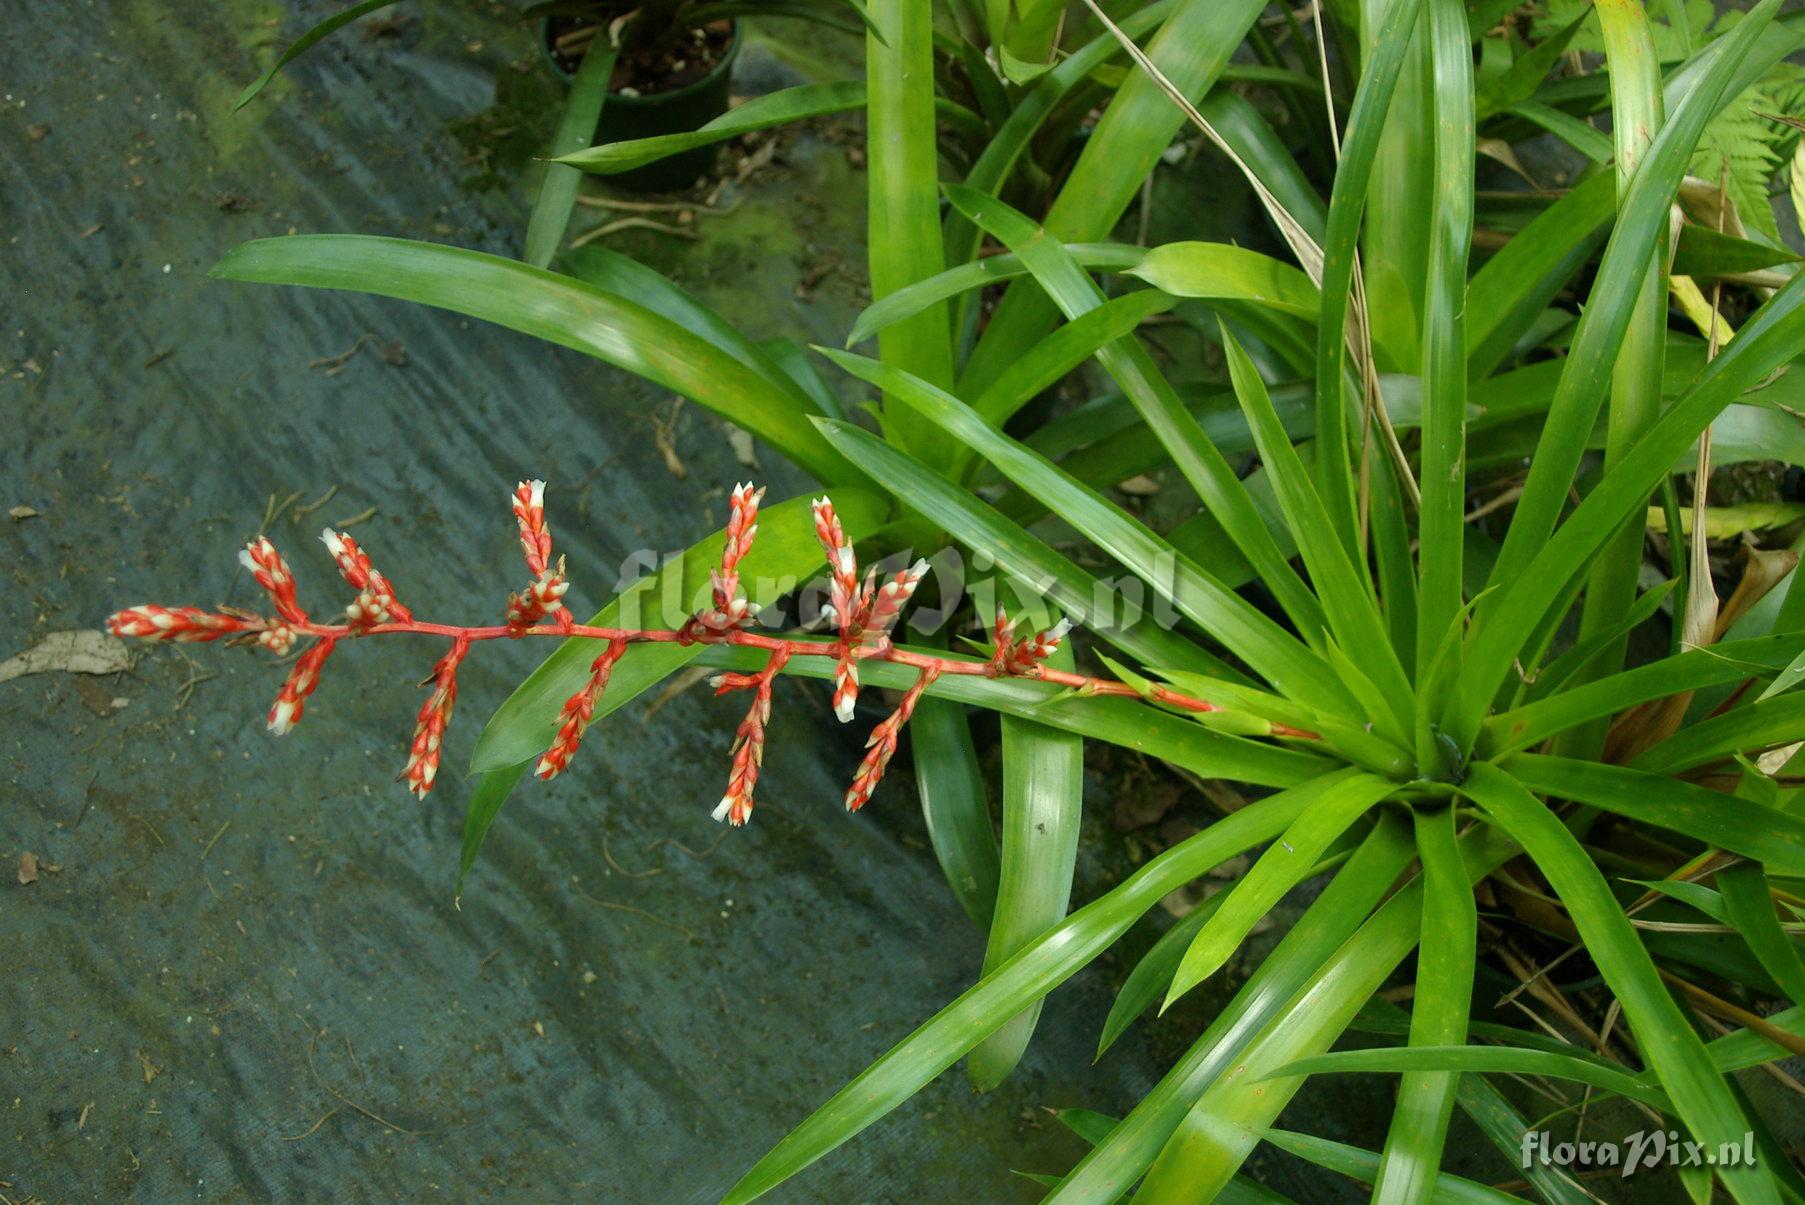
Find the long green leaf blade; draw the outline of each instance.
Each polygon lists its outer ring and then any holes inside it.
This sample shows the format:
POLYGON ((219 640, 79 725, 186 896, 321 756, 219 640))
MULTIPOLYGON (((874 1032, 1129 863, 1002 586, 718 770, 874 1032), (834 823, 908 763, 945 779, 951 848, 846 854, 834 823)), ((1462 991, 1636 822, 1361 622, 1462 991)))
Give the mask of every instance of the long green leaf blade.
MULTIPOLYGON (((1459 1045, 1466 1041, 1474 977, 1477 918, 1472 886, 1456 840, 1454 807, 1439 810, 1416 809, 1414 823, 1424 882, 1424 902, 1409 1042, 1412 1048, 1459 1045)), ((1374 1196, 1384 1200, 1428 1202, 1445 1192, 1449 1177, 1440 1174, 1441 1157, 1460 1076, 1458 1070, 1405 1074, 1377 1171, 1374 1196)))
POLYGON ((1187 950, 1174 975, 1161 1011, 1225 964, 1256 923, 1268 913, 1286 893, 1302 881, 1332 843, 1343 835, 1363 814, 1392 790, 1392 783, 1372 775, 1363 775, 1346 779, 1314 801, 1258 859, 1245 877, 1231 889, 1230 898, 1219 908, 1187 950))
POLYGON ((709 407, 779 449, 826 484, 857 484, 864 478, 810 426, 810 408, 762 378, 748 373, 730 356, 675 323, 635 303, 580 282, 501 257, 445 246, 383 237, 348 235, 302 235, 251 241, 232 249, 209 273, 219 279, 350 290, 418 302, 495 323, 604 360, 709 407))
MULTIPOLYGON (((985 954, 984 974, 992 973, 1027 943, 1064 920, 1070 900, 1082 815, 1084 738, 1018 717, 1002 718, 1003 806, 1001 866, 996 906, 985 954)), ((972 1084, 981 1092, 995 1089, 1019 1063, 1036 1027, 1041 1005, 1036 1001, 971 1051, 967 1067, 972 1084)), ((1058 649, 1059 668, 1072 668, 1069 644, 1058 649)))
POLYGON ((1267 798, 1241 810, 1154 859, 1118 887, 1070 915, 1064 922, 1038 937, 865 1070, 773 1148, 727 1193, 726 1205, 738 1205, 765 1194, 857 1134, 904 1101, 1030 1003, 1040 999, 1107 948, 1166 893, 1247 848, 1274 837, 1335 775, 1306 787, 1267 798))
MULTIPOLYGON (((1589 953, 1620 1003, 1625 1017, 1675 1109, 1696 1139, 1711 1147, 1740 1141, 1749 1125, 1691 1025, 1662 984, 1654 964, 1589 854, 1542 803, 1506 772, 1484 763, 1473 768, 1462 790, 1508 831, 1539 867, 1565 905, 1589 953)), ((1755 1168, 1718 1168, 1718 1173, 1738 1201, 1779 1202, 1773 1180, 1755 1168)))

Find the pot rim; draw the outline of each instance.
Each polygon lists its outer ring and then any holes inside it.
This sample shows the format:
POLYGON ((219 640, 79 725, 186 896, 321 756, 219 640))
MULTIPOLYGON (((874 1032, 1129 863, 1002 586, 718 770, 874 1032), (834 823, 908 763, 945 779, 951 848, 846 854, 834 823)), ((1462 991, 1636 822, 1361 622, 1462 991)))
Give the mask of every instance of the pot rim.
MULTIPOLYGON (((705 75, 678 89, 642 95, 627 96, 611 89, 607 94, 607 104, 637 106, 654 106, 675 102, 701 92, 731 70, 743 41, 742 28, 737 19, 731 19, 731 32, 727 49, 718 62, 705 75)), ((563 68, 552 48, 549 35, 551 20, 549 15, 541 19, 539 43, 542 56, 560 81, 566 85, 573 83, 574 76, 563 68)))

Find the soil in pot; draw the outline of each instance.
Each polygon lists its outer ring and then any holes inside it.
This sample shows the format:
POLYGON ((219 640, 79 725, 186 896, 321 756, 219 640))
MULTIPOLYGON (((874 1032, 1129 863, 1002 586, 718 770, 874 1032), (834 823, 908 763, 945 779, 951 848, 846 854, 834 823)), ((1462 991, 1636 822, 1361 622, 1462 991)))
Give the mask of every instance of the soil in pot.
MULTIPOLYGON (((693 131, 727 111, 733 61, 741 44, 737 27, 731 21, 718 21, 687 32, 673 44, 625 53, 617 61, 594 141, 599 144, 693 131)), ((609 178, 617 186, 638 191, 667 191, 685 187, 713 170, 718 147, 700 148, 609 178)), ((587 17, 555 16, 543 24, 544 49, 555 71, 569 83, 594 39, 607 34, 587 17)))

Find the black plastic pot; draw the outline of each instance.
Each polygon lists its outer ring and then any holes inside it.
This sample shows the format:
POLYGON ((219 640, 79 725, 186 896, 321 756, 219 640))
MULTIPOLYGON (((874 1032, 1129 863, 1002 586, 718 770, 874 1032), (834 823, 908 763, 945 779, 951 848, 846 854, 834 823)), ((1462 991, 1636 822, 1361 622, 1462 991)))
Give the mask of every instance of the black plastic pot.
MULTIPOLYGON (((728 111, 732 71, 741 43, 741 31, 735 22, 725 54, 707 75, 680 89, 644 95, 624 95, 610 90, 605 102, 594 141, 599 144, 693 131, 728 111)), ((719 147, 710 145, 685 152, 608 178, 617 187, 637 191, 669 191, 684 188, 713 169, 719 147)), ((541 48, 554 73, 567 85, 574 79, 553 51, 551 19, 547 18, 541 25, 541 48)))

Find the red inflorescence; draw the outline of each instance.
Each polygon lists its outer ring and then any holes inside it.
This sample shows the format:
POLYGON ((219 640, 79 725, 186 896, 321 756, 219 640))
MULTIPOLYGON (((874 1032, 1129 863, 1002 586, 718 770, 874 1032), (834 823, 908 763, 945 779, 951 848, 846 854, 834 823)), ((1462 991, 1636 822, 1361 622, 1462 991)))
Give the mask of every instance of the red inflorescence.
POLYGON ((368 627, 391 622, 412 623, 413 617, 410 609, 398 601, 393 587, 385 577, 373 567, 369 557, 349 534, 326 528, 321 532, 321 539, 334 559, 344 580, 360 593, 346 609, 347 621, 354 627, 368 627))
POLYGON ((724 820, 736 827, 744 825, 751 816, 754 790, 762 765, 766 726, 770 717, 773 682, 791 655, 785 648, 774 652, 764 668, 756 674, 722 674, 713 680, 718 695, 737 689, 753 689, 753 701, 737 730, 731 750, 732 758, 728 788, 712 814, 716 821, 724 820))
MULTIPOLYGON (((899 736, 924 692, 942 673, 1032 677, 1093 693, 1136 696, 1135 688, 1046 666, 1070 627, 1066 620, 1018 641, 1014 621, 998 611, 993 654, 988 662, 915 652, 896 646, 890 635, 929 566, 922 560, 880 582, 874 570, 860 583, 856 556, 830 501, 821 497, 813 506, 814 526, 830 571, 831 612, 838 636, 830 643, 750 631, 759 610, 742 589, 739 566, 753 546, 763 491, 747 484, 734 488, 719 569, 712 574, 711 602, 677 629, 626 629, 576 625, 561 600, 568 589, 562 558, 555 564, 544 512, 543 481, 520 483, 511 500, 531 585, 510 598, 506 626, 470 627, 418 622, 351 536, 327 530, 321 537, 355 596, 341 624, 315 624, 299 605, 292 571, 271 543, 259 535, 240 556, 273 603, 275 618, 234 611, 148 605, 127 608, 109 617, 105 626, 115 636, 171 641, 208 641, 235 636, 285 655, 299 642, 312 640, 296 659, 267 717, 271 732, 285 734, 299 721, 327 660, 341 640, 373 635, 420 634, 451 638, 451 648, 436 664, 400 779, 421 798, 434 787, 457 692, 456 674, 473 641, 534 635, 569 636, 606 641, 583 686, 563 703, 553 741, 535 766, 538 777, 550 779, 569 767, 617 665, 633 643, 726 644, 767 654, 762 669, 722 674, 714 680, 719 693, 751 689, 753 700, 735 735, 728 787, 714 815, 738 827, 749 819, 762 759, 775 679, 792 657, 833 657, 835 664, 834 709, 843 721, 851 718, 857 697, 859 661, 880 660, 911 667, 917 675, 895 710, 876 727, 844 802, 850 812, 866 805, 898 746, 899 736)), ((1217 705, 1158 686, 1152 696, 1160 704, 1191 712, 1219 711, 1217 705)), ((1274 726, 1275 735, 1317 740, 1315 733, 1274 726)))
POLYGON ((407 789, 421 799, 434 788, 440 761, 442 738, 452 716, 457 690, 455 674, 469 648, 468 639, 458 638, 436 665, 431 682, 431 692, 419 711, 414 735, 404 767, 396 779, 406 782, 407 789))
POLYGON ((604 691, 614 668, 626 651, 627 641, 618 639, 610 641, 604 650, 591 664, 590 676, 583 688, 568 698, 561 709, 558 730, 552 744, 538 762, 534 773, 542 779, 549 780, 565 769, 577 750, 585 732, 592 721, 594 710, 604 691))
POLYGON ((108 632, 115 637, 185 642, 206 642, 241 633, 256 631, 263 627, 265 622, 252 617, 213 613, 194 607, 167 608, 153 604, 146 604, 116 612, 105 621, 108 632))
POLYGON ((288 733, 302 717, 305 701, 317 688, 322 667, 335 648, 335 639, 325 637, 298 656, 267 717, 267 726, 272 733, 279 736, 288 733))
POLYGON ((556 615, 561 627, 568 629, 572 623, 561 601, 568 588, 563 558, 554 566, 550 565, 551 535, 545 519, 543 501, 544 481, 518 483, 512 502, 525 562, 534 579, 523 592, 510 594, 507 606, 507 625, 518 635, 548 616, 556 615))
POLYGON ((889 762, 897 747, 901 730, 905 726, 922 694, 938 675, 937 668, 926 668, 906 692, 895 711, 876 726, 867 741, 868 751, 855 773, 853 781, 843 800, 847 811, 856 812, 864 807, 882 778, 889 762))

